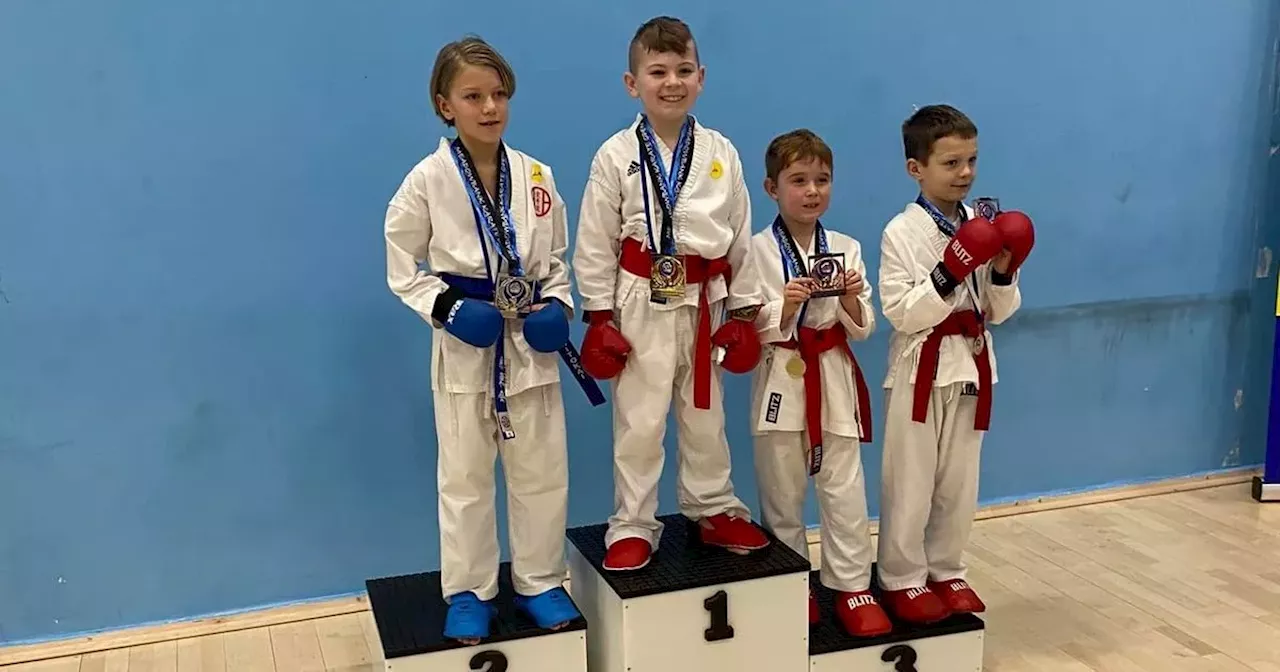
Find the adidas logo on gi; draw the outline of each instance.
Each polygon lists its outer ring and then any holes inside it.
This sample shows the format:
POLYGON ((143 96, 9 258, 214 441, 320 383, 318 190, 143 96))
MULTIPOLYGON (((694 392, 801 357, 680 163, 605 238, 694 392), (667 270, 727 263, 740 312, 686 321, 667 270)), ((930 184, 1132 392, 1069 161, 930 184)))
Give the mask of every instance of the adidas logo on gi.
POLYGON ((631 176, 638 173, 641 169, 640 164, 636 161, 633 160, 630 164, 627 170, 627 177, 631 176))

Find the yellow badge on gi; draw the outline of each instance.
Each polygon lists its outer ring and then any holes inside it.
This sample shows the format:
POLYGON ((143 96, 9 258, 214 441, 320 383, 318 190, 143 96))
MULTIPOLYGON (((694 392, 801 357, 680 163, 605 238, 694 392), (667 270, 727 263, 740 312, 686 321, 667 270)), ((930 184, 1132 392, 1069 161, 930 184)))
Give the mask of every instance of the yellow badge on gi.
POLYGON ((722 165, 719 160, 713 160, 710 171, 710 176, 713 180, 721 178, 723 172, 722 165))
POLYGON ((543 180, 542 167, 539 163, 532 163, 531 180, 537 184, 541 184, 543 180))

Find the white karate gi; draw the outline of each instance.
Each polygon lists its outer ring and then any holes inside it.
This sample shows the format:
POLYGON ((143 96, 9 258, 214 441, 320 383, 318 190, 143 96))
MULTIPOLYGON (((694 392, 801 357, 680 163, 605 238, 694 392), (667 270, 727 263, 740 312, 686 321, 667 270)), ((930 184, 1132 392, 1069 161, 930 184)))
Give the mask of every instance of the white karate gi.
MULTIPOLYGON (((506 392, 515 440, 503 440, 498 432, 493 387, 495 348, 477 348, 449 334, 431 315, 435 299, 447 286, 437 273, 487 279, 483 245, 487 247, 491 265, 501 258, 488 239, 480 240, 474 212, 447 139, 442 139, 437 150, 412 168, 389 203, 385 224, 388 283, 393 292, 434 327, 431 351, 431 382, 438 442, 439 523, 443 593, 446 597, 471 590, 483 601, 496 596, 499 559, 495 510, 495 458, 501 454, 506 480, 514 588, 519 594, 534 595, 562 585, 567 576, 563 554, 567 499, 566 435, 557 354, 536 352, 525 341, 520 320, 506 320, 503 338, 507 363, 506 392)), ((511 175, 511 211, 520 255, 527 277, 540 281, 542 299, 556 298, 573 309, 569 272, 564 257, 567 244, 566 212, 548 165, 507 146, 511 175)))
MULTIPOLYGON (((879 584, 888 591, 924 586, 926 582, 965 578, 966 568, 962 555, 967 544, 977 504, 980 447, 985 432, 973 429, 978 398, 972 393, 979 380, 973 353, 973 340, 960 336, 943 336, 925 422, 912 420, 914 382, 922 348, 931 331, 953 312, 974 309, 973 291, 977 292, 986 325, 1003 323, 1019 308, 1021 300, 1016 273, 1010 286, 993 285, 990 261, 980 267, 946 299, 941 298, 929 278, 949 240, 923 208, 913 202, 887 224, 882 234, 879 288, 884 315, 894 329, 890 338, 888 368, 884 386, 888 391, 884 443, 878 555, 879 584)), ((985 353, 991 366, 992 384, 997 382, 995 353, 990 332, 983 328, 985 353)), ((970 219, 973 209, 963 205, 970 219)))
MULTIPOLYGON (((770 226, 753 235, 753 248, 766 304, 755 320, 764 346, 761 365, 753 372, 751 419, 762 523, 784 543, 807 559, 808 551, 802 512, 809 478, 804 379, 792 377, 784 367, 799 351, 768 344, 796 339, 799 310, 786 325, 780 323, 785 285, 782 254, 770 226)), ((858 592, 869 588, 872 551, 859 438, 864 427, 858 413, 852 361, 838 347, 819 354, 822 385, 822 463, 814 479, 819 505, 821 545, 821 582, 832 590, 858 592)), ((858 241, 842 233, 826 230, 829 252, 844 253, 846 268, 863 274, 866 283, 859 297, 863 325, 856 324, 840 304, 840 297, 822 297, 809 300, 803 326, 821 330, 842 324, 850 341, 865 341, 875 330, 875 310, 871 302, 872 287, 858 241)), ((816 250, 816 233, 809 242, 796 240, 805 267, 816 250)))
MULTIPOLYGON (((694 408, 694 345, 698 322, 699 284, 687 284, 685 298, 658 305, 650 301, 650 280, 622 270, 618 259, 624 239, 633 238, 649 246, 641 179, 649 180, 636 133, 639 115, 633 124, 605 141, 594 156, 581 207, 573 263, 584 311, 614 310, 617 327, 634 348, 622 373, 613 380, 615 513, 610 517, 606 545, 630 536, 645 539, 655 550, 663 526, 656 520, 658 483, 664 464, 663 442, 667 416, 674 400, 678 429, 679 464, 678 489, 680 511, 694 520, 722 513, 749 519, 748 508, 735 496, 730 476, 730 455, 724 428, 720 371, 712 365, 710 409, 694 408)), ((723 323, 724 311, 762 304, 750 250, 751 218, 749 197, 738 152, 724 135, 699 124, 695 126, 692 160, 688 179, 679 194, 673 214, 677 253, 714 259, 727 256, 733 270, 730 284, 721 275, 707 282, 712 334, 723 323)), ((647 186, 653 234, 660 241, 662 219, 657 188, 650 180, 647 186)), ((658 141, 664 166, 673 171, 672 149, 658 141)))

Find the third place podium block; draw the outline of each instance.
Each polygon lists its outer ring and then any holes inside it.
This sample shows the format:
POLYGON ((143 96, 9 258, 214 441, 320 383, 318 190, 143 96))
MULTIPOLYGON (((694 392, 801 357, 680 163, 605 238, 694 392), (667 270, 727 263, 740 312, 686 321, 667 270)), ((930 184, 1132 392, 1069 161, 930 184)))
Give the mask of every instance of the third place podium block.
MULTIPOLYGON (((820 584, 818 570, 811 575, 823 620, 813 628, 810 649, 810 672, 857 672, 861 671, 908 672, 982 672, 985 628, 984 623, 977 615, 959 614, 929 625, 913 625, 893 618, 893 631, 885 635, 868 638, 856 638, 847 634, 836 619, 834 612, 835 592, 820 584)), ((884 604, 875 580, 876 567, 873 563, 872 591, 884 604)))
POLYGON ((658 517, 665 526, 657 549, 647 566, 637 571, 611 572, 603 570, 605 524, 569 529, 570 593, 591 626, 587 638, 588 667, 593 672, 669 672, 727 670, 746 672, 803 672, 809 668, 809 626, 807 621, 810 562, 770 536, 770 546, 745 557, 704 545, 698 539, 697 524, 678 514, 658 517))

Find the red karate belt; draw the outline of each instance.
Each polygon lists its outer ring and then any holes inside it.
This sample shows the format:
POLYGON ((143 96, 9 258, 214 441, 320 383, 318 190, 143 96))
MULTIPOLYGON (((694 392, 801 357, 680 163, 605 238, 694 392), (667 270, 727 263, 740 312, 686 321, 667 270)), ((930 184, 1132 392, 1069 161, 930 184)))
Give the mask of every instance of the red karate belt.
POLYGON ((992 405, 992 373, 985 340, 985 330, 982 318, 973 311, 954 312, 933 329, 923 345, 916 375, 913 404, 913 421, 924 422, 927 416, 929 400, 937 370, 942 339, 947 336, 959 335, 974 340, 972 347, 973 357, 979 374, 977 411, 975 417, 974 430, 984 431, 989 429, 992 405))
MULTIPOLYGON (((709 305, 707 299, 706 281, 723 274, 727 283, 731 277, 731 267, 726 256, 709 260, 699 256, 689 255, 675 255, 683 260, 685 271, 685 284, 700 284, 698 325, 695 341, 694 364, 694 406, 700 409, 710 409, 711 353, 712 348, 709 305)), ((652 271, 652 258, 651 251, 644 249, 641 242, 634 238, 627 238, 622 245, 619 265, 630 274, 649 279, 652 271)))
MULTIPOLYGON (((847 334, 842 324, 819 330, 811 327, 799 327, 798 337, 774 345, 787 349, 798 349, 805 366, 804 379, 806 424, 811 453, 821 447, 823 431, 821 423, 822 405, 822 380, 819 360, 822 353, 837 348, 841 349, 852 365, 852 376, 856 387, 858 418, 861 431, 860 442, 868 443, 872 442, 872 421, 869 390, 862 372, 847 340, 847 334)), ((817 470, 811 461, 811 474, 817 470)))

